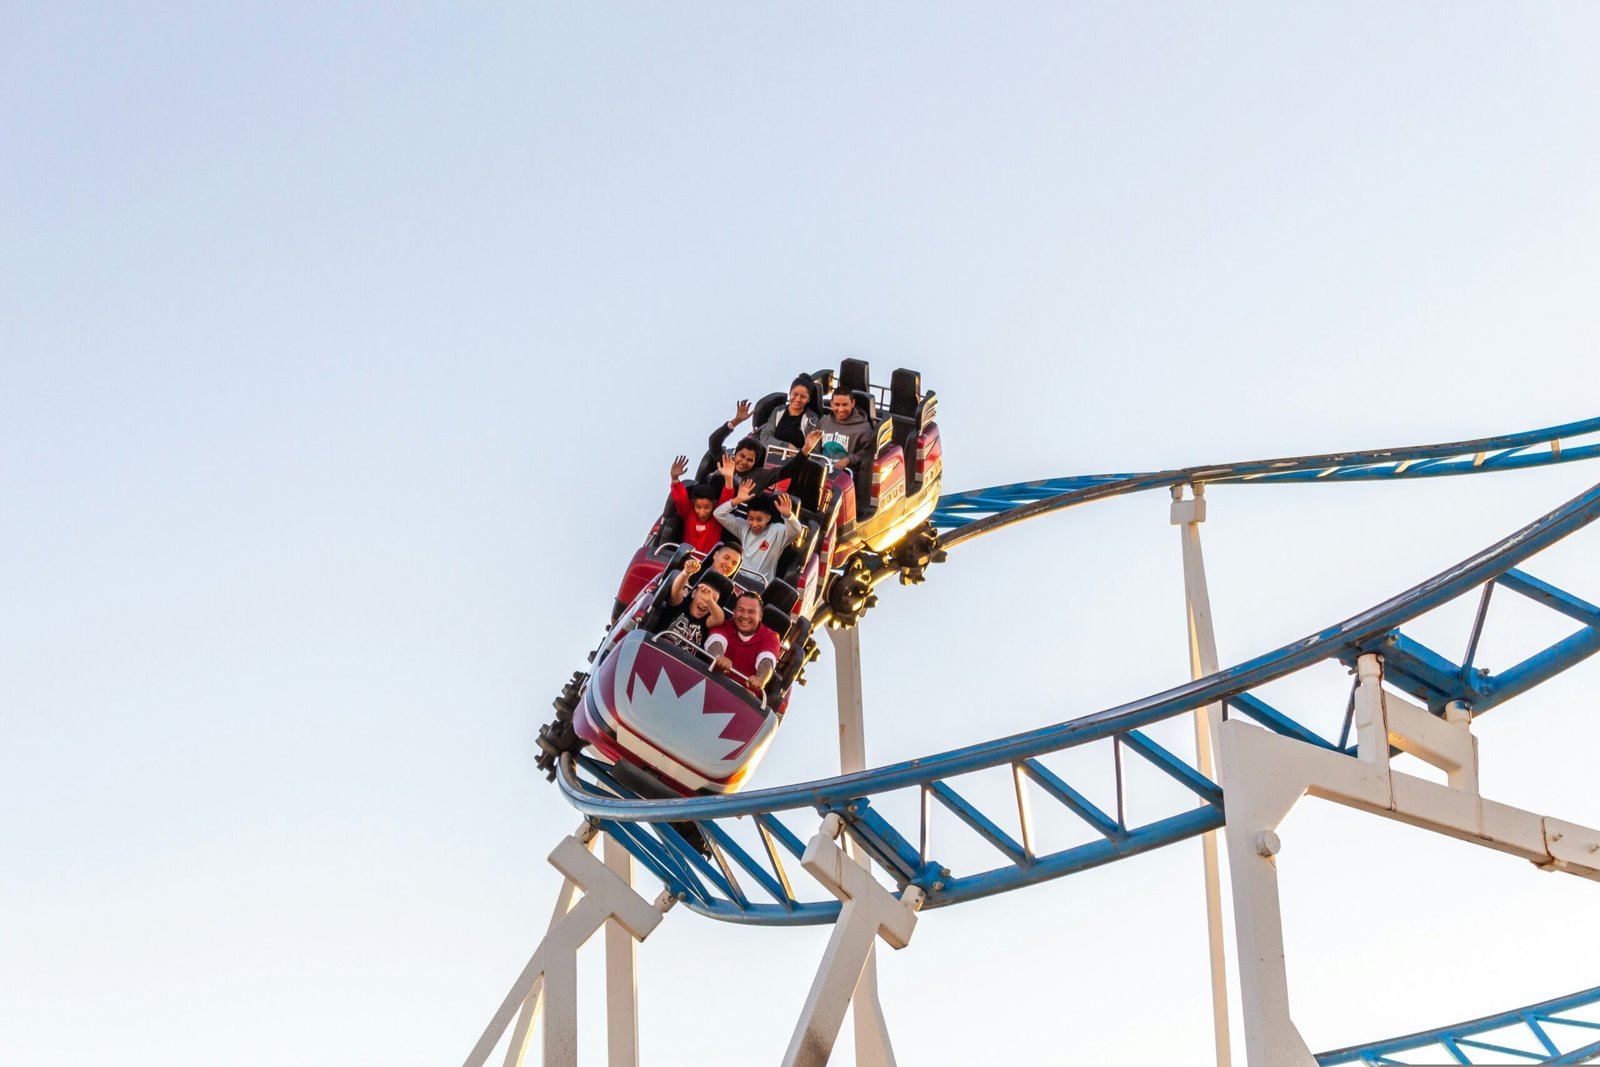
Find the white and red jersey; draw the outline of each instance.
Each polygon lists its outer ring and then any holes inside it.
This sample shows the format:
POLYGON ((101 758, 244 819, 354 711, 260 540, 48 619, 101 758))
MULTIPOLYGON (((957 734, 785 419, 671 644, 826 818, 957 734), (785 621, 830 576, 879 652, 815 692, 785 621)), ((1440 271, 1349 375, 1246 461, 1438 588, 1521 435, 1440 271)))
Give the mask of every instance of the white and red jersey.
POLYGON ((712 630, 705 643, 706 650, 715 655, 724 655, 728 657, 734 670, 747 677, 756 674, 764 660, 775 667, 780 650, 780 639, 775 631, 764 625, 759 625, 754 633, 747 637, 739 633, 731 620, 712 630))

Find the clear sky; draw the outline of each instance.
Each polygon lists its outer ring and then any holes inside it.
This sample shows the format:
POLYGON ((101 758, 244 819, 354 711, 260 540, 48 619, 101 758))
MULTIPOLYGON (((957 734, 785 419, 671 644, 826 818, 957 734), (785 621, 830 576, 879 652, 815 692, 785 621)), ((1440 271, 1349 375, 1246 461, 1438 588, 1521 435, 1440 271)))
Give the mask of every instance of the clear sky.
MULTIPOLYGON (((462 1058, 542 932, 557 883, 543 856, 578 821, 533 768, 533 737, 551 698, 597 638, 624 563, 659 505, 672 455, 696 451, 733 404, 849 355, 919 369, 940 398, 948 486, 1457 439, 1600 415, 1599 9, 1577 4, 415 4, 10 4, 0 47, 0 1061, 10 1064, 443 1064, 462 1058)), ((870 758, 883 763, 1098 710, 1185 677, 1179 548, 1161 497, 1107 503, 974 544, 916 589, 889 588, 864 630, 870 758)), ((1600 983, 1596 887, 1407 829, 1308 803, 1286 826, 1281 860, 1296 1018, 1315 1049, 1442 1023, 1600 983)), ((924 916, 911 947, 882 960, 884 999, 902 1062, 1202 1062, 1209 1052, 1198 846, 1191 844, 1008 897, 924 916)), ((1217 489, 1205 533, 1222 659, 1234 663, 1337 620, 1437 571, 1600 479, 1600 464, 1412 486, 1217 489)), ((748 931, 675 911, 640 953, 646 1064, 776 1062, 797 1014, 826 931, 748 931)), ((1483 720, 1483 788, 1496 799, 1595 825, 1596 666, 1483 720)), ((834 764, 831 656, 824 653, 760 776, 760 785, 821 776, 834 764)), ((1532 571, 1599 599, 1596 532, 1532 571)), ((1487 643, 1479 662, 1510 663, 1513 633, 1487 643)), ((1305 698, 1344 706, 1342 675, 1305 698)))

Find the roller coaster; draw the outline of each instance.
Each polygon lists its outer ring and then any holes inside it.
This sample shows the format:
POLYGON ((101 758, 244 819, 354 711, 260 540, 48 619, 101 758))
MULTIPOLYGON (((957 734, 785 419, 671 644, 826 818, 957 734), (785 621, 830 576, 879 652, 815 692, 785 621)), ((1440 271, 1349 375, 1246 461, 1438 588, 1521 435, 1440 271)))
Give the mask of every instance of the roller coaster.
MULTIPOLYGON (((1275 859, 1280 821, 1306 794, 1526 859, 1545 869, 1600 881, 1600 830, 1493 801, 1480 794, 1474 720, 1600 652, 1600 606, 1535 575, 1537 555, 1600 517, 1599 483, 1433 576, 1349 618, 1231 667, 1218 666, 1199 534, 1209 486, 1399 481, 1524 470, 1600 457, 1600 419, 1461 442, 1036 481, 945 494, 932 517, 947 551, 1021 523, 1128 494, 1167 491, 1183 543, 1192 681, 1093 714, 883 767, 865 767, 858 629, 829 628, 837 657, 842 774, 825 779, 720 796, 645 797, 581 752, 561 755, 556 782, 582 822, 549 856, 565 880, 549 930, 464 1062, 479 1067, 504 1045, 506 1064, 522 1063, 540 1023, 545 1064, 577 1063, 576 950, 606 927, 608 1050, 611 1064, 638 1062, 633 968, 635 947, 677 906, 724 923, 767 926, 832 925, 833 932, 792 1032, 784 1064, 825 1064, 853 1002, 857 1063, 895 1062, 876 992, 875 943, 905 948, 921 912, 1015 892, 1197 837, 1205 841, 1217 1063, 1230 1063, 1216 832, 1227 848, 1247 1062, 1253 1066, 1452 1062, 1584 1063, 1600 1058, 1600 986, 1483 1017, 1314 1055, 1290 1014, 1275 859), (1575 630, 1507 667, 1490 669, 1475 662, 1481 638, 1511 593, 1575 630), (1352 684, 1309 712, 1276 706, 1261 695, 1269 684, 1329 662, 1347 667, 1352 684), (1460 652, 1429 647, 1416 636, 1418 621, 1458 602, 1470 607, 1471 627, 1460 652), (1193 753, 1156 741, 1151 727, 1182 718, 1194 724, 1193 753), (1444 778, 1417 776, 1391 764, 1403 752, 1444 778), (635 866, 663 888, 652 901, 633 889, 635 866), (941 848, 954 826, 983 848, 941 848), (1043 833, 1045 823, 1076 827, 1071 834, 1043 833)), ((886 562, 870 575, 878 583, 895 574, 886 562)))

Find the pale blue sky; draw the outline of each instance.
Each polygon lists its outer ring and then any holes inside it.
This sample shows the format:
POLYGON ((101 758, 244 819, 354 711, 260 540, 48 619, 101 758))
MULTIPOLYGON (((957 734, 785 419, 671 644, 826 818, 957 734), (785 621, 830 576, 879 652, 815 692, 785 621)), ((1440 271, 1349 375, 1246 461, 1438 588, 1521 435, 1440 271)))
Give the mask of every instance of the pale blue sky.
MULTIPOLYGON (((11 5, 0 41, 0 651, 0 1061, 21 1064, 434 1064, 462 1057, 542 931, 556 882, 542 857, 577 820, 532 767, 534 729, 594 638, 677 452, 692 452, 734 403, 847 355, 918 369, 940 396, 949 486, 1461 438, 1593 417, 1600 397, 1600 82, 1593 6, 1362 3, 1177 5, 167 5, 11 5)), ((866 626, 870 754, 885 762, 1087 712, 1169 685, 1185 672, 1177 542, 1155 498, 1104 505, 974 545, 916 589, 891 588, 866 626)), ((1007 1054, 1047 1063, 1067 1043, 1093 1063, 1199 1062, 1209 1048, 1196 845, 925 919, 911 948, 883 960, 884 996, 903 1063, 1007 1054)), ((1283 835, 1292 978, 1307 1039, 1322 1048, 1462 1017, 1600 982, 1593 888, 1343 813, 1305 812, 1283 835)), ((1236 662, 1355 611, 1441 568, 1600 479, 1600 466, 1421 486, 1217 490, 1206 532, 1223 660, 1236 662)), ((728 929, 678 912, 641 951, 646 1064, 775 1062, 785 1043, 825 935, 728 929)), ((1597 824, 1595 670, 1484 720, 1484 787, 1496 798, 1597 824)), ((832 753, 831 656, 824 655, 762 773, 763 785, 826 773, 832 753)), ((1594 600, 1594 535, 1548 566, 1594 600)))

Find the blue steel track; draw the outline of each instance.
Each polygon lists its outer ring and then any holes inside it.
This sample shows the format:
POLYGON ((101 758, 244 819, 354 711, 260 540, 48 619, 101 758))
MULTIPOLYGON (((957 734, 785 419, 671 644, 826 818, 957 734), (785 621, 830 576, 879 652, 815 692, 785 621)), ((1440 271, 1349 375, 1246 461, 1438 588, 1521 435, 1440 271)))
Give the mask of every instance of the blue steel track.
MULTIPOLYGON (((828 924, 838 915, 838 901, 797 897, 784 860, 801 856, 805 839, 784 821, 801 814, 809 837, 816 815, 832 813, 898 886, 917 885, 926 894, 922 909, 950 906, 1048 881, 1197 836, 1224 824, 1222 789, 1189 761, 1146 735, 1146 728, 1214 704, 1285 736, 1354 756, 1348 711, 1339 732, 1321 732, 1251 692, 1277 679, 1330 660, 1350 664, 1365 651, 1383 653, 1386 679, 1440 713, 1447 702, 1464 700, 1478 716, 1600 651, 1600 607, 1531 575, 1522 566, 1544 549, 1600 518, 1599 483, 1470 557, 1367 610, 1296 641, 1193 682, 1072 720, 856 774, 724 796, 661 800, 639 798, 611 777, 606 766, 581 756, 563 758, 557 779, 569 802, 620 843, 690 909, 721 921, 766 925, 828 924), (1494 672, 1474 666, 1473 656, 1498 590, 1517 594, 1580 625, 1575 632, 1510 667, 1494 672), (1427 647, 1401 629, 1415 619, 1477 591, 1474 630, 1460 659, 1427 647), (1095 804, 1089 788, 1049 761, 1078 748, 1103 753, 1113 770, 1114 796, 1095 804), (1087 840, 1048 850, 1033 838, 1025 811, 1037 799, 1076 818, 1087 840), (955 818, 991 848, 986 859, 941 857, 933 833, 935 820, 955 818), (1168 787, 1138 806, 1159 812, 1134 821, 1128 800, 1135 768, 1158 771, 1168 787), (1015 802, 981 805, 963 783, 1008 773, 1015 802), (710 859, 688 845, 672 825, 693 821, 712 845, 710 859), (915 814, 892 816, 893 795, 908 802, 915 814)), ((1525 469, 1600 457, 1600 418, 1546 429, 1446 444, 1218 464, 1139 474, 1084 476, 998 486, 943 496, 933 518, 949 548, 1017 523, 1099 500, 1177 486, 1405 480, 1525 469)), ((1325 1055, 1324 1063, 1389 1062, 1371 1045, 1325 1055)), ((1472 1043, 1476 1021, 1398 1041, 1434 1036, 1472 1043)), ((1542 1053, 1557 1055, 1545 1035, 1542 1053)), ((1526 1062, 1584 1062, 1565 1058, 1526 1062)))

